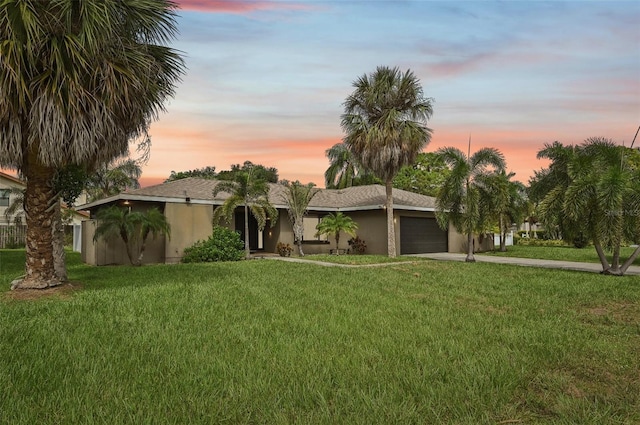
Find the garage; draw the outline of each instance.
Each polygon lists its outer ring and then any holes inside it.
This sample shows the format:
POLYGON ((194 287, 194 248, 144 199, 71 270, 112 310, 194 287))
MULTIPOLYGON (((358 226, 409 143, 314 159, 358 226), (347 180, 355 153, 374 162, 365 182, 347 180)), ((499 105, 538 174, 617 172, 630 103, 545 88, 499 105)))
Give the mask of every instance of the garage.
POLYGON ((400 254, 407 254, 448 252, 448 236, 447 231, 443 230, 439 227, 435 218, 421 217, 400 217, 400 254))

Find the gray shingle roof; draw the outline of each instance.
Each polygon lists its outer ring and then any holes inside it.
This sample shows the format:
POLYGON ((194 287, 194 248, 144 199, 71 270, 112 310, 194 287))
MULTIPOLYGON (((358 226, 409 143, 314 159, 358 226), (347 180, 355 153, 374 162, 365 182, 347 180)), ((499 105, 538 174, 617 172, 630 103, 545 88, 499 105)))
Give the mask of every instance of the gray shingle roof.
MULTIPOLYGON (((213 190, 219 181, 192 177, 134 190, 79 207, 79 209, 88 209, 121 199, 175 202, 184 202, 185 198, 190 198, 191 202, 214 204, 220 204, 229 197, 228 193, 222 192, 213 198, 213 190)), ((331 211, 340 210, 347 211, 382 208, 386 201, 385 187, 380 185, 368 185, 337 189, 321 189, 314 197, 309 206, 309 210, 327 210, 331 211)), ((434 210, 435 206, 435 198, 422 195, 398 189, 393 189, 394 208, 401 209, 434 210)), ((270 184, 270 201, 277 207, 284 207, 284 187, 280 184, 270 184)))

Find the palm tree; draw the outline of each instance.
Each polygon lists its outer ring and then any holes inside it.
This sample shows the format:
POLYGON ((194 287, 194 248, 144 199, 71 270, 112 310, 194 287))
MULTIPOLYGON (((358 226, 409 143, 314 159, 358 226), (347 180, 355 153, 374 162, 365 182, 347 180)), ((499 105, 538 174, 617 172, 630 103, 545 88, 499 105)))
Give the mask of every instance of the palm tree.
POLYGON ((489 222, 497 223, 499 231, 500 245, 500 252, 506 252, 506 235, 512 224, 521 222, 527 208, 527 201, 525 193, 525 186, 519 182, 510 180, 516 173, 507 173, 503 170, 495 173, 479 175, 477 180, 480 191, 481 204, 485 214, 489 218, 489 222))
POLYGON ((379 182, 367 169, 360 165, 352 153, 344 143, 337 143, 325 151, 325 153, 331 163, 325 172, 325 186, 330 189, 343 189, 347 187, 376 183, 379 182))
POLYGON ((166 220, 166 217, 155 207, 150 209, 143 213, 139 212, 132 212, 128 209, 119 207, 114 205, 110 207, 99 210, 96 216, 98 223, 93 240, 100 238, 106 239, 113 236, 119 236, 125 244, 127 255, 131 264, 135 266, 141 266, 148 236, 151 235, 155 238, 159 234, 170 235, 170 226, 166 220), (137 253, 135 250, 137 246, 137 253))
POLYGON ((398 68, 378 67, 373 74, 360 76, 353 84, 355 90, 344 102, 345 113, 341 116, 341 125, 346 134, 343 141, 360 164, 384 182, 386 190, 388 256, 396 257, 396 250, 392 190, 394 177, 403 166, 413 163, 417 155, 430 141, 432 131, 426 125, 433 112, 432 107, 432 99, 424 97, 420 82, 409 69, 403 75, 398 68))
POLYGON ((13 168, 24 174, 27 184, 25 199, 27 230, 26 275, 16 288, 43 288, 59 284, 54 271, 52 245, 52 207, 57 201, 55 190, 51 183, 57 170, 69 164, 76 164, 91 167, 108 162, 126 152, 130 140, 146 133, 151 121, 163 110, 163 102, 172 95, 184 68, 182 60, 175 51, 163 45, 172 39, 176 32, 174 8, 178 5, 171 0, 149 2, 135 1, 73 0, 39 1, 5 0, 0 3, 0 134, 0 167, 13 168))
POLYGON ((309 204, 314 196, 318 193, 318 189, 315 188, 315 184, 311 183, 304 185, 298 181, 291 182, 283 181, 282 183, 286 189, 283 195, 283 200, 287 208, 289 219, 292 225, 296 246, 297 244, 300 256, 305 256, 302 247, 302 243, 304 232, 303 218, 306 213, 309 204))
POLYGON ((129 189, 136 189, 140 187, 139 180, 142 174, 142 170, 138 161, 128 158, 99 166, 88 178, 86 186, 90 202, 117 194, 129 189))
POLYGON ((556 234, 566 241, 578 246, 580 241, 586 237, 583 225, 563 212, 563 206, 565 195, 572 180, 570 173, 571 164, 575 160, 576 148, 571 145, 566 146, 557 141, 546 145, 537 153, 537 159, 548 159, 550 163, 549 167, 535 172, 530 182, 528 193, 530 199, 538 205, 539 218, 546 231, 556 234))
POLYGON ((466 155, 457 148, 447 147, 438 149, 437 153, 451 168, 451 173, 445 181, 436 198, 436 206, 438 222, 444 230, 448 227, 450 221, 457 229, 467 235, 467 255, 464 261, 471 262, 475 261, 474 253, 473 238, 474 233, 484 227, 487 214, 481 208, 479 182, 482 181, 489 168, 492 167, 499 172, 505 169, 505 162, 503 154, 494 148, 484 148, 471 155, 466 155))
POLYGON ((636 248, 630 257, 621 265, 620 248, 625 240, 640 242, 640 172, 632 169, 625 157, 626 148, 615 145, 612 140, 601 138, 591 138, 575 148, 575 154, 569 166, 570 181, 563 199, 562 212, 582 225, 595 247, 605 274, 622 275, 640 254, 640 247, 636 248), (612 261, 610 265, 605 254, 605 249, 612 252, 612 261))
POLYGON ((334 235, 336 242, 336 254, 339 255, 339 245, 340 233, 344 232, 351 236, 355 236, 358 227, 357 223, 353 221, 351 217, 345 215, 341 212, 337 212, 336 214, 330 213, 322 218, 316 227, 317 231, 317 235, 334 235))
POLYGON ((255 177, 253 173, 253 168, 250 168, 246 171, 237 171, 234 175, 234 180, 224 181, 218 182, 213 192, 214 197, 221 192, 225 192, 231 195, 223 204, 214 211, 214 224, 218 223, 223 216, 229 223, 236 209, 242 205, 244 208, 244 225, 245 247, 245 258, 250 259, 249 224, 249 210, 257 222, 259 231, 263 231, 269 218, 272 227, 275 225, 278 215, 277 211, 269 201, 268 197, 269 193, 269 185, 265 180, 255 177))

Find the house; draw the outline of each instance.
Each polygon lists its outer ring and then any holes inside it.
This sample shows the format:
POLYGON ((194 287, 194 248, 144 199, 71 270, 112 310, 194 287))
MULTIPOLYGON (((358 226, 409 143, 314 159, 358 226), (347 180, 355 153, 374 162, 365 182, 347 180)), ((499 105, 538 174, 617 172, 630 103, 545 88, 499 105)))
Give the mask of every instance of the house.
MULTIPOLYGON (((94 265, 128 264, 123 242, 117 238, 106 240, 94 240, 96 225, 95 215, 100 208, 116 205, 135 211, 143 211, 155 207, 162 211, 171 227, 170 237, 160 236, 147 242, 144 263, 175 263, 180 261, 185 248, 210 236, 213 228, 212 219, 214 209, 222 204, 230 195, 222 191, 214 198, 213 190, 219 181, 199 178, 186 178, 119 194, 77 207, 90 212, 91 219, 83 222, 82 258, 84 262, 94 265)), ((331 212, 341 211, 358 223, 358 236, 367 242, 367 254, 387 254, 387 230, 384 186, 370 185, 338 189, 320 189, 309 205, 308 212, 304 219, 303 248, 306 254, 327 253, 335 246, 334 238, 316 236, 316 226, 323 216, 331 212)), ((397 253, 402 254, 437 252, 462 252, 467 240, 453 228, 446 230, 440 229, 435 218, 435 199, 403 190, 394 189, 394 220, 396 233, 397 253)), ((269 200, 278 210, 279 218, 273 227, 268 226, 260 232, 254 219, 250 216, 249 229, 250 249, 255 252, 275 253, 277 242, 294 244, 294 237, 284 201, 284 187, 279 184, 270 184, 269 200)), ((240 207, 230 223, 222 223, 244 234, 244 215, 240 207)), ((341 248, 346 249, 349 237, 341 237, 341 248)))
MULTIPOLYGON (((7 210, 20 195, 16 194, 14 189, 22 190, 26 189, 26 183, 18 178, 0 171, 0 248, 4 246, 4 240, 3 235, 11 233, 12 238, 19 234, 20 239, 24 240, 25 230, 24 221, 22 208, 19 208, 14 214, 6 215, 7 210), (13 230, 10 232, 6 231, 13 230)), ((81 222, 89 218, 88 214, 82 211, 77 211, 64 205, 63 206, 64 217, 68 220, 68 232, 73 231, 73 249, 80 252, 81 230, 81 222)), ((86 202, 86 196, 81 196, 78 202, 86 202)))

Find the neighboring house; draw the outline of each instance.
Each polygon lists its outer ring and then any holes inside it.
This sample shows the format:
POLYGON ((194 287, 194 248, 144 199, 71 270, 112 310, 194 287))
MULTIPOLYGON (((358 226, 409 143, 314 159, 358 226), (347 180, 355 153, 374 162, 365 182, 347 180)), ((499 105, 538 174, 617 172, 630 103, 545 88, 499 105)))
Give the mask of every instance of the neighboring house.
MULTIPOLYGON (((19 218, 19 224, 25 224, 24 214, 21 208, 14 214, 9 217, 5 214, 8 207, 14 202, 16 195, 10 192, 14 188, 24 190, 27 184, 18 178, 2 172, 0 172, 0 226, 12 226, 16 224, 16 218, 19 218)), ((81 230, 81 223, 85 220, 89 218, 89 214, 83 211, 79 211, 63 206, 63 217, 67 222, 69 226, 73 226, 73 249, 80 252, 81 230)), ((86 203, 86 197, 83 193, 79 198, 78 202, 86 203)), ((20 231, 21 237, 24 237, 24 231, 20 231)))
POLYGON ((11 189, 17 188, 18 189, 24 189, 26 186, 24 182, 17 178, 6 173, 0 172, 0 225, 11 225, 15 223, 15 216, 7 217, 5 213, 7 209, 13 201, 16 195, 11 193, 11 189))
MULTIPOLYGON (((145 253, 145 263, 178 263, 185 249, 197 241, 205 239, 211 235, 213 210, 224 202, 230 194, 222 192, 213 198, 212 192, 218 182, 214 180, 194 178, 188 178, 123 193, 78 207, 90 211, 92 219, 83 223, 82 257, 85 262, 93 265, 128 264, 123 243, 117 238, 93 241, 96 226, 95 215, 100 208, 115 204, 137 211, 144 211, 154 206, 162 211, 171 227, 170 237, 159 236, 154 240, 148 241, 145 253)), ((385 201, 385 188, 379 184, 338 189, 321 189, 311 202, 304 220, 305 233, 303 242, 305 254, 328 253, 336 244, 332 237, 317 237, 315 228, 321 218, 328 213, 340 211, 350 216, 359 226, 357 233, 367 244, 366 254, 387 254, 387 231, 385 201)), ((397 251, 401 254, 437 252, 460 252, 464 250, 465 238, 453 229, 446 231, 439 229, 434 214, 436 199, 410 192, 394 189, 394 220, 396 227, 397 251)), ((279 219, 273 228, 268 226, 260 233, 252 216, 249 225, 251 251, 275 253, 277 242, 294 244, 294 235, 283 200, 284 188, 281 184, 270 184, 269 200, 279 210, 279 219)), ((231 223, 220 223, 244 233, 244 220, 243 209, 239 207, 231 223)), ((348 248, 348 235, 340 238, 342 250, 348 248)))

